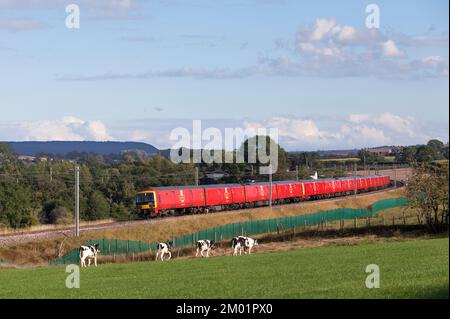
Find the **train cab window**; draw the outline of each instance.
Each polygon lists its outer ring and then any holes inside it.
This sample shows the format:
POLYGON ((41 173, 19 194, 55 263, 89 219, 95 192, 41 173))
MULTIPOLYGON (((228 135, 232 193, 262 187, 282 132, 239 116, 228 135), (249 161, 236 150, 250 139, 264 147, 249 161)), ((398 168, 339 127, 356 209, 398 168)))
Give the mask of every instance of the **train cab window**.
POLYGON ((138 194, 136 198, 136 204, 140 205, 143 204, 154 203, 154 193, 146 193, 142 194, 138 194))

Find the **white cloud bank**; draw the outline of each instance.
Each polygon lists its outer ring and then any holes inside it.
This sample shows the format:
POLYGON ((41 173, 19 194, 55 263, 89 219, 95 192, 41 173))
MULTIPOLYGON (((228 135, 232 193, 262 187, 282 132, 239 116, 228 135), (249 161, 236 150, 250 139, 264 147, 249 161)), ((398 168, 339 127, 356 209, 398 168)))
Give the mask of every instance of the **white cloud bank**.
MULTIPOLYGON (((246 120, 218 120, 214 122, 203 121, 202 128, 216 127, 223 132, 226 127, 233 128, 277 128, 281 145, 288 150, 305 150, 355 148, 385 145, 406 145, 424 143, 433 138, 437 138, 447 142, 449 137, 448 132, 448 123, 433 124, 423 123, 412 117, 404 117, 387 112, 379 114, 350 114, 342 118, 336 118, 332 120, 314 119, 277 116, 262 121, 246 120)), ((192 120, 152 120, 153 125, 147 125, 148 121, 131 121, 108 126, 100 121, 87 121, 72 116, 57 120, 37 121, 14 123, 0 123, 0 140, 31 141, 46 141, 50 140, 67 141, 79 140, 99 141, 114 140, 147 142, 159 148, 170 148, 175 142, 169 139, 171 131, 178 127, 183 127, 192 132, 192 120)))
POLYGON ((59 120, 32 121, 26 122, 0 123, 0 139, 6 140, 23 141, 81 141, 85 140, 96 141, 104 141, 114 139, 109 134, 105 124, 100 121, 85 121, 76 117, 70 116, 59 120))
POLYGON ((433 138, 437 138, 448 141, 448 124, 445 125, 436 132, 432 132, 422 123, 411 117, 406 118, 386 112, 381 114, 350 114, 345 118, 335 121, 334 127, 332 128, 326 126, 320 127, 318 123, 310 119, 302 119, 279 117, 274 117, 262 122, 246 122, 245 127, 275 127, 279 129, 280 143, 290 150, 299 148, 306 149, 354 148, 387 145, 404 145, 420 143, 424 143, 433 138))

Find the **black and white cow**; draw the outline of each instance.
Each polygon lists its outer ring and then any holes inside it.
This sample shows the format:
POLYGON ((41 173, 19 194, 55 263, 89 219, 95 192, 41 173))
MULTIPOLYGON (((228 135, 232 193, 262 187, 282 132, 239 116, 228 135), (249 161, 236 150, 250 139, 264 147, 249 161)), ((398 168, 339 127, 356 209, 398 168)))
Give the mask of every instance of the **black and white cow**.
POLYGON ((99 244, 95 244, 94 246, 80 246, 79 250, 80 262, 80 266, 82 267, 86 267, 86 258, 88 261, 88 266, 90 266, 92 258, 94 261, 94 263, 97 268, 97 256, 100 251, 99 248, 99 244))
POLYGON ((157 246, 157 251, 156 255, 155 260, 158 260, 158 257, 159 255, 162 262, 164 259, 164 255, 167 254, 169 255, 167 259, 165 260, 170 260, 172 256, 171 251, 173 244, 173 242, 169 241, 164 243, 159 243, 157 246))
POLYGON ((239 250, 239 252, 240 256, 242 253, 242 251, 245 247, 245 237, 243 236, 236 236, 238 237, 234 237, 231 242, 232 246, 232 252, 233 256, 236 256, 239 250))
POLYGON ((257 240, 253 239, 249 237, 245 237, 244 246, 244 251, 248 251, 245 253, 251 254, 251 251, 253 247, 258 245, 258 244, 257 240))
POLYGON ((198 255, 200 251, 201 256, 203 257, 209 257, 209 254, 212 248, 215 248, 215 241, 213 240, 198 240, 197 243, 196 258, 198 255), (204 254, 205 250, 206 252, 206 256, 204 254))
POLYGON ((241 236, 237 236, 239 237, 234 237, 232 240, 232 244, 233 256, 236 256, 239 250, 239 255, 242 255, 242 251, 244 251, 244 254, 251 254, 251 251, 254 246, 258 245, 258 241, 249 237, 241 236))

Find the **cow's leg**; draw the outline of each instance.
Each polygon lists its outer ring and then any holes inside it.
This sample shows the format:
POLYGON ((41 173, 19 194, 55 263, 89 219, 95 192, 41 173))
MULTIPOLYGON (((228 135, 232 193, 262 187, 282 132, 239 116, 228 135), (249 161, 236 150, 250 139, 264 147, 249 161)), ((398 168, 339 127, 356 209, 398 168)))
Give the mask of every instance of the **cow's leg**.
POLYGON ((97 255, 96 257, 95 255, 94 260, 95 267, 97 267, 97 255))
POLYGON ((199 249, 200 248, 197 248, 196 253, 196 257, 198 257, 199 249))
POLYGON ((90 267, 91 263, 91 258, 88 258, 88 267, 90 267))
POLYGON ((249 247, 248 250, 248 254, 251 254, 251 251, 252 247, 249 247))
POLYGON ((85 262, 83 258, 80 258, 80 267, 85 267, 85 262))
POLYGON ((210 257, 209 256, 210 249, 207 249, 206 254, 206 258, 210 257))
POLYGON ((202 248, 201 252, 201 256, 204 257, 205 257, 204 254, 204 250, 202 248))
POLYGON ((155 260, 155 262, 158 258, 159 250, 158 252, 157 250, 155 260))
POLYGON ((168 252, 169 256, 167 260, 170 260, 172 256, 171 252, 170 251, 168 252))

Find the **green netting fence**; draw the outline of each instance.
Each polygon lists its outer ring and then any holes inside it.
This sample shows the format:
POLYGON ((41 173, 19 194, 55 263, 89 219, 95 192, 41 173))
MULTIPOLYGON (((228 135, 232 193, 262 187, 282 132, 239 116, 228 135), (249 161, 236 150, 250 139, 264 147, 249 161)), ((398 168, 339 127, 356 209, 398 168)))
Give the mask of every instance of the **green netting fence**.
POLYGON ((8 261, 4 259, 0 259, 0 264, 9 264, 9 261, 8 261))
MULTIPOLYGON (((408 202, 406 198, 393 198, 379 201, 375 203, 367 209, 359 209, 343 208, 295 216, 264 220, 249 221, 229 224, 204 230, 191 234, 176 238, 166 238, 173 241, 174 248, 193 247, 198 239, 208 239, 218 241, 227 240, 239 235, 244 235, 249 236, 284 231, 289 229, 305 227, 333 221, 372 217, 381 211, 388 209, 402 206, 406 206, 408 202)), ((91 240, 85 244, 88 245, 99 244, 100 253, 103 255, 137 254, 156 250, 157 243, 151 243, 140 241, 135 241, 111 239, 101 239, 99 240, 91 240)), ((77 248, 66 255, 52 262, 53 265, 75 263, 79 263, 79 253, 77 248)))

